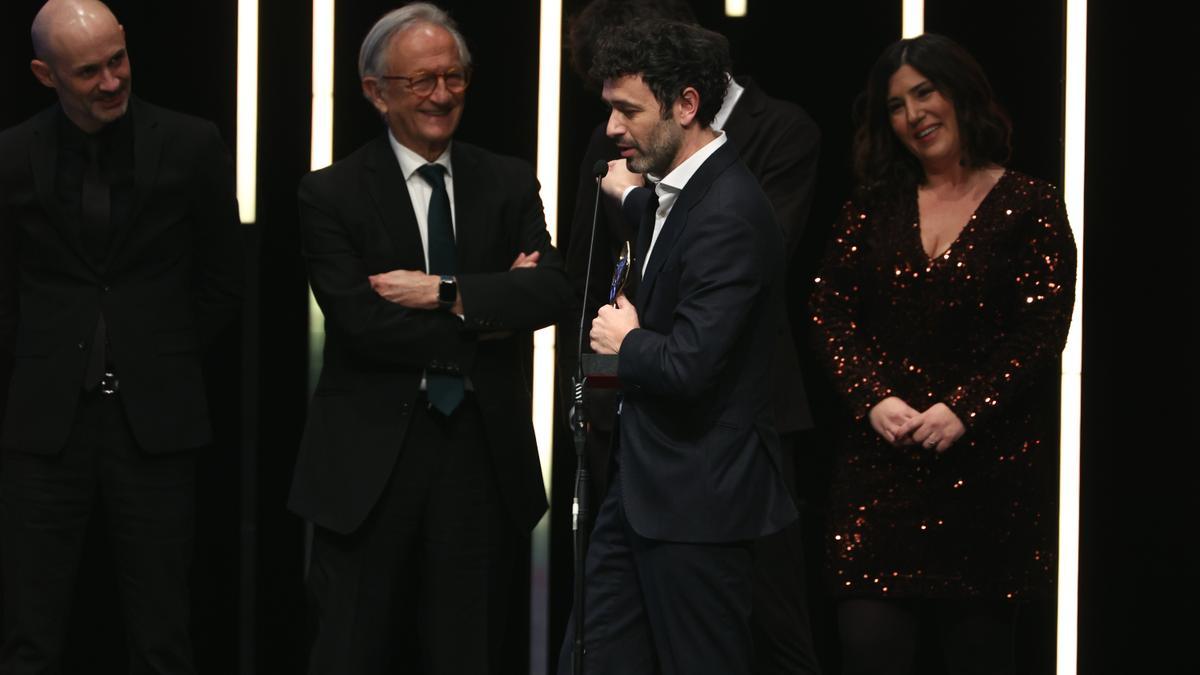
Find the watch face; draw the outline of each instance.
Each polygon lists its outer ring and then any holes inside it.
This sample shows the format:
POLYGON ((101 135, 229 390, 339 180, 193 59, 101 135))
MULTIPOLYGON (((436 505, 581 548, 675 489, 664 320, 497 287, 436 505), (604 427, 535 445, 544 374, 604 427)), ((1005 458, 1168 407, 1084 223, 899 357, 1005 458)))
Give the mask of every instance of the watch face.
POLYGON ((443 303, 453 303, 456 298, 456 283, 454 279, 450 277, 443 277, 439 285, 439 301, 443 303))

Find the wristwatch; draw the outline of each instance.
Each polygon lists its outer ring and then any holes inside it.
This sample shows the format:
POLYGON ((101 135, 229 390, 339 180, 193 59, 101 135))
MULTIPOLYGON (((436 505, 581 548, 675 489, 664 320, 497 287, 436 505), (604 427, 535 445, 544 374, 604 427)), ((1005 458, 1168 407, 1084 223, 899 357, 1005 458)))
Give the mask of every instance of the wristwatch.
POLYGON ((452 308, 457 299, 458 291, 456 278, 448 275, 444 275, 440 277, 438 289, 438 302, 441 309, 448 310, 452 308))

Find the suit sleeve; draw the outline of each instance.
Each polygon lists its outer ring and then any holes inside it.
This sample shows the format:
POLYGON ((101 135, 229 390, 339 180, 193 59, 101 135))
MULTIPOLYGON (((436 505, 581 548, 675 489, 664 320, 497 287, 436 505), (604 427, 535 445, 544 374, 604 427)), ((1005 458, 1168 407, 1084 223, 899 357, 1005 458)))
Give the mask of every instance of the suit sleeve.
POLYGON ((347 198, 327 174, 310 174, 301 181, 298 193, 302 250, 312 291, 324 315, 327 335, 336 336, 347 350, 366 363, 422 369, 434 362, 454 363, 465 370, 472 358, 473 346, 459 318, 447 312, 410 309, 383 299, 370 287, 368 270, 361 253, 362 242, 355 240, 345 222, 346 216, 338 206, 347 198))
POLYGON ((514 259, 519 251, 525 253, 540 252, 537 267, 493 272, 469 272, 456 275, 463 305, 464 329, 472 331, 533 331, 561 320, 571 303, 571 292, 561 256, 551 243, 538 190, 538 185, 531 168, 521 163, 520 168, 507 173, 515 182, 510 188, 514 207, 496 216, 505 220, 499 225, 507 232, 515 233, 516 251, 509 251, 514 259))
POLYGON ((202 345, 210 345, 225 325, 237 316, 240 309, 246 269, 243 241, 234 185, 234 167, 215 127, 206 123, 196 163, 197 177, 192 207, 195 214, 194 247, 196 258, 194 292, 199 337, 202 345))
POLYGON ((702 395, 714 386, 761 295, 779 255, 778 243, 773 254, 763 226, 755 226, 734 208, 697 216, 687 224, 686 241, 677 242, 676 246, 687 246, 680 260, 679 298, 668 331, 658 332, 645 328, 634 329, 626 337, 619 350, 618 373, 623 383, 656 396, 691 399, 702 395))
POLYGON ((802 237, 811 208, 816 178, 820 138, 819 130, 808 116, 797 110, 787 126, 774 141, 775 150, 768 152, 761 170, 760 183, 775 211, 777 220, 782 230, 786 249, 789 258, 796 250, 802 237))
POLYGON ((8 218, 6 196, 4 192, 4 186, 0 183, 0 413, 6 409, 9 382, 12 370, 12 362, 19 312, 19 301, 18 297, 19 281, 17 239, 8 218))

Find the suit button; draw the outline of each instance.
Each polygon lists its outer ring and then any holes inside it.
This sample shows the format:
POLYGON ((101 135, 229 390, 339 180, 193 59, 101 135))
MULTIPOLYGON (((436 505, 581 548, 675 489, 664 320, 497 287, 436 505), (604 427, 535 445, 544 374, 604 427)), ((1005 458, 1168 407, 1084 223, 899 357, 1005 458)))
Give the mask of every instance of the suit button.
POLYGON ((78 343, 77 344, 77 348, 80 350, 84 350, 86 346, 85 342, 80 342, 78 343))
POLYGON ((111 288, 109 285, 104 285, 101 290, 105 293, 106 293, 110 292, 111 288))

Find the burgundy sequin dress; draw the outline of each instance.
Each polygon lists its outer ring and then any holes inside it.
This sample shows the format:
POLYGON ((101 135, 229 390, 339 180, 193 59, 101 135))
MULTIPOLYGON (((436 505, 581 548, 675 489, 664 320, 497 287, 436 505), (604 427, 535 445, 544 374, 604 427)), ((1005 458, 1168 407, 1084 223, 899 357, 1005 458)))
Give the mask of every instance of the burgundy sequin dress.
POLYGON ((853 418, 840 433, 827 534, 828 570, 835 594, 844 597, 1015 597, 1050 588, 1055 573, 1059 357, 1067 336, 1074 296, 1076 250, 1062 202, 1054 186, 1009 170, 998 181, 947 251, 930 260, 921 246, 915 193, 889 203, 868 191, 844 207, 813 295, 814 339, 853 418), (919 411, 941 401, 951 408, 967 428, 966 434, 942 455, 919 446, 894 448, 873 432, 865 415, 887 396, 897 396, 919 411))

